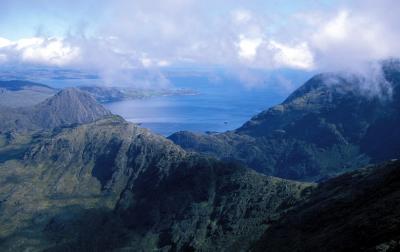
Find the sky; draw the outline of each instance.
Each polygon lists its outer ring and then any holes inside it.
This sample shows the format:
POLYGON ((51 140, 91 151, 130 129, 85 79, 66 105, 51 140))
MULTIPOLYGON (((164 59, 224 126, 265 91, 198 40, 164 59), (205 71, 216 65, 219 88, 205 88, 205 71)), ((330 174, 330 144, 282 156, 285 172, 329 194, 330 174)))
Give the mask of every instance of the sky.
POLYGON ((393 57, 400 57, 400 2, 395 0, 245 0, 109 0, 67 1, 63 0, 0 0, 0 65, 34 65, 97 70, 111 80, 130 69, 145 69, 156 73, 161 69, 171 67, 185 68, 218 67, 234 69, 264 70, 291 69, 305 71, 338 71, 342 70, 367 71, 364 66, 370 62, 393 57))

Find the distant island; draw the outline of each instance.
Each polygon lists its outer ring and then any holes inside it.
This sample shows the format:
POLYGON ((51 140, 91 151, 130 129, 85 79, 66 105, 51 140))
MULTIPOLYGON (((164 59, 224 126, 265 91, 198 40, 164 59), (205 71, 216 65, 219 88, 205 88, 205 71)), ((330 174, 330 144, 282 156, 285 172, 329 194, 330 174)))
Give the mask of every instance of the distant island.
MULTIPOLYGON (((0 81, 0 106, 13 107, 13 108, 31 106, 39 103, 59 92, 61 90, 47 85, 23 80, 8 80, 6 81, 0 81)), ((198 91, 192 89, 182 88, 148 88, 126 87, 115 87, 93 86, 79 86, 76 88, 90 94, 100 103, 109 103, 119 101, 135 99, 141 99, 160 96, 178 96, 199 95, 198 91)))
POLYGON ((125 100, 136 99, 141 99, 160 96, 180 96, 197 95, 200 93, 197 91, 192 89, 182 88, 170 88, 172 89, 164 88, 159 89, 155 88, 145 88, 123 87, 113 87, 91 86, 80 86, 79 89, 93 95, 96 100, 101 103, 107 103, 125 100))

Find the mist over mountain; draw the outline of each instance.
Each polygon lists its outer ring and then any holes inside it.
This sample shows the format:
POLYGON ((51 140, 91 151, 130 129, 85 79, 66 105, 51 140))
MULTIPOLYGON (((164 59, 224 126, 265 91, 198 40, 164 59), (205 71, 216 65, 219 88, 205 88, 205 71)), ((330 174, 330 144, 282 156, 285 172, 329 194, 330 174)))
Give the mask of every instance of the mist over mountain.
POLYGON ((383 67, 385 79, 390 85, 390 90, 386 90, 386 95, 375 93, 364 93, 361 79, 356 76, 333 74, 321 74, 312 78, 294 92, 281 104, 264 111, 254 117, 239 128, 233 131, 217 134, 195 134, 188 132, 179 132, 168 137, 186 149, 213 155, 222 159, 234 159, 242 162, 254 169, 265 174, 291 179, 310 180, 316 180, 354 169, 367 164, 398 157, 400 148, 400 138, 395 125, 399 125, 400 121, 399 99, 400 77, 400 70, 397 61, 389 61, 383 67))

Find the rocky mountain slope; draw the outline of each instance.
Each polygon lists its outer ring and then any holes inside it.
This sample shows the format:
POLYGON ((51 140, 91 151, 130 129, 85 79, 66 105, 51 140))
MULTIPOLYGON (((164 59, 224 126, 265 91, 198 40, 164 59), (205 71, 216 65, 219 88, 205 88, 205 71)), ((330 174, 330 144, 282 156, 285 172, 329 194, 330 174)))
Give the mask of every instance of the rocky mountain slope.
POLYGON ((400 63, 396 61, 388 61, 383 66, 383 74, 386 80, 379 84, 381 93, 377 95, 363 88, 364 81, 361 77, 339 74, 323 74, 315 76, 297 90, 281 104, 271 108, 254 117, 240 128, 230 132, 215 134, 196 134, 189 132, 178 132, 168 138, 187 150, 210 154, 222 159, 232 159, 237 160, 262 173, 279 177, 300 180, 321 180, 360 167, 364 165, 398 157, 400 153, 400 133, 396 130, 400 122, 400 63))
POLYGON ((313 185, 264 176, 234 163, 225 163, 195 154, 188 153, 168 140, 131 124, 116 116, 112 116, 89 124, 59 128, 54 131, 31 135, 21 146, 24 151, 20 158, 13 156, 2 158, 0 166, 0 247, 6 251, 32 250, 37 251, 105 251, 123 249, 134 251, 184 251, 199 250, 208 251, 223 250, 228 251, 245 249, 265 231, 271 220, 275 220, 309 192, 313 185))
POLYGON ((306 201, 294 208, 270 227, 253 249, 255 251, 400 251, 400 161, 392 161, 376 167, 369 167, 345 174, 321 184, 317 188, 306 201))
MULTIPOLYGON (((364 250, 395 251, 399 243, 399 180, 400 162, 393 161, 379 167, 369 167, 331 179, 319 185, 282 179, 263 175, 234 162, 224 162, 208 156, 186 151, 171 141, 125 121, 102 108, 90 95, 72 89, 64 91, 29 110, 32 116, 17 122, 5 124, 15 130, 0 131, 0 247, 2 251, 244 251, 248 250, 295 251, 325 250, 332 251, 364 250)), ((257 118, 236 132, 207 136, 214 137, 213 144, 224 151, 239 147, 242 158, 254 158, 265 150, 280 152, 289 158, 280 161, 283 167, 296 165, 304 156, 294 154, 284 143, 292 141, 317 146, 315 150, 329 150, 334 147, 320 147, 342 138, 348 142, 337 144, 343 151, 328 152, 311 160, 319 164, 331 158, 330 169, 346 155, 352 160, 358 155, 358 161, 350 165, 362 164, 369 151, 359 157, 362 144, 368 133, 346 131, 347 126, 334 131, 321 121, 321 126, 310 119, 308 126, 316 129, 303 137, 287 125, 292 125, 278 116, 275 123, 284 129, 277 130, 266 125, 256 129, 263 117, 257 118), (362 136, 357 149, 352 153, 353 143, 348 140, 362 136), (316 140, 325 136, 321 143, 316 140), (338 156, 328 156, 334 152, 338 156), (277 136, 283 137, 277 142, 277 136)), ((367 123, 367 131, 377 144, 395 143, 396 108, 396 91, 393 98, 387 101, 393 109, 367 123), (377 135, 380 130, 393 133, 392 138, 377 135), (385 124, 375 124, 385 118, 385 124)), ((352 95, 336 96, 330 111, 323 100, 310 106, 314 114, 303 107, 311 102, 300 102, 298 111, 291 97, 286 105, 292 121, 299 125, 305 115, 332 115, 338 103, 348 108, 348 101, 353 101, 352 95)), ((193 135, 199 146, 218 149, 207 140, 193 135)), ((395 144, 388 149, 377 151, 372 148, 370 153, 396 154, 395 144)), ((0 124, 8 121, 4 119, 12 111, 2 110, 0 124)), ((322 85, 321 89, 311 87, 312 92, 322 92, 326 90, 322 85)), ((334 117, 325 116, 328 122, 336 122, 334 117)), ((336 167, 339 173, 348 168, 336 167)), ((266 112, 268 120, 275 117, 266 112)), ((357 113, 356 118, 366 118, 357 113)), ((383 103, 385 110, 389 104, 383 103)))
POLYGON ((73 88, 60 91, 55 95, 36 105, 31 107, 12 108, 0 106, 0 132, 13 131, 20 131, 44 129, 50 129, 64 125, 93 122, 98 119, 111 114, 111 113, 99 104, 96 101, 93 97, 86 93, 73 88))
MULTIPOLYGON (((89 124, 67 127, 32 135, 19 143, 24 153, 20 157, 10 156, 0 161, 0 247, 5 251, 152 251, 241 251, 245 250, 266 251, 369 251, 396 251, 400 240, 399 208, 400 204, 400 161, 392 161, 376 167, 369 167, 339 176, 317 185, 291 181, 262 175, 235 163, 226 163, 185 151, 164 138, 126 122, 115 115, 89 124)), ((14 148, 18 149, 19 144, 14 143, 14 148)))

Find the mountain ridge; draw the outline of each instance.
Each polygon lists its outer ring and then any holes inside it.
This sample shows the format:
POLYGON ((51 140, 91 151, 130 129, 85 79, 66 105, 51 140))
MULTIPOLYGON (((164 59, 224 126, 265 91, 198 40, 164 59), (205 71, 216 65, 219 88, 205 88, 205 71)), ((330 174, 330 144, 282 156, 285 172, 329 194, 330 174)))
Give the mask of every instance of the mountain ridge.
POLYGON ((165 138, 126 122, 121 117, 110 117, 94 122, 41 133, 33 137, 22 159, 9 159, 0 164, 0 227, 0 243, 2 247, 15 250, 28 249, 55 251, 97 249, 101 251, 114 249, 147 250, 173 250, 184 251, 189 249, 210 250, 231 248, 235 250, 246 249, 269 226, 264 218, 276 218, 302 198, 313 185, 264 176, 237 164, 220 162, 214 159, 185 151, 165 138))
POLYGON ((400 135, 395 129, 400 123, 400 68, 390 65, 383 68, 385 78, 393 87, 391 97, 387 99, 382 99, 378 96, 373 96, 361 94, 360 85, 361 78, 352 76, 350 77, 330 74, 326 75, 321 74, 312 78, 288 97, 283 103, 266 110, 255 116, 238 129, 224 133, 206 134, 196 134, 188 132, 178 132, 168 137, 174 142, 189 151, 195 151, 214 156, 224 160, 229 159, 237 160, 256 170, 265 174, 289 179, 315 181, 336 175, 372 163, 379 162, 400 156, 400 135))

